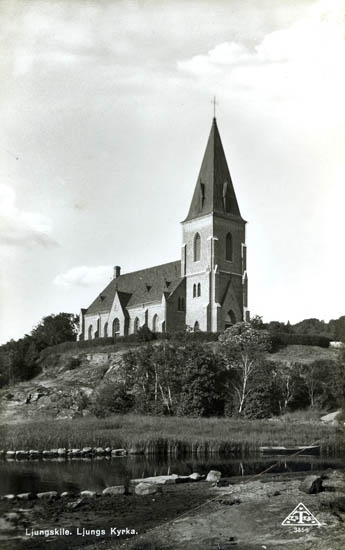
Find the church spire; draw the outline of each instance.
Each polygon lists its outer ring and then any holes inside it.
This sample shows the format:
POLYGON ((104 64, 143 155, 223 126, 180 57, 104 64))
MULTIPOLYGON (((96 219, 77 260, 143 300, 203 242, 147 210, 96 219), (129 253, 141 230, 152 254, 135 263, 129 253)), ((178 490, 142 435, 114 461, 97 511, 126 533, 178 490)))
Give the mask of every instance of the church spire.
POLYGON ((187 217, 184 221, 188 221, 211 213, 216 213, 236 217, 242 220, 231 178, 224 152, 215 117, 214 116, 207 145, 189 211, 187 217))

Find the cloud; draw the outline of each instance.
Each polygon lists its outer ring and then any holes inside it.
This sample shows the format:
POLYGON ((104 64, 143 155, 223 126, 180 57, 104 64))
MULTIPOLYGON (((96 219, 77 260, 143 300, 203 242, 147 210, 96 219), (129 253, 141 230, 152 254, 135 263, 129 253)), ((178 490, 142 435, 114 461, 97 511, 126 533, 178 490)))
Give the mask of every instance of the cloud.
POLYGON ((16 205, 16 196, 14 191, 9 185, 0 184, 0 246, 12 247, 55 246, 57 243, 50 235, 52 229, 50 220, 45 216, 39 213, 20 210, 16 205))
POLYGON ((113 266, 105 265, 91 267, 85 266, 79 266, 72 268, 64 273, 58 275, 54 278, 53 283, 58 286, 68 288, 75 286, 84 286, 82 287, 92 286, 98 284, 103 284, 111 279, 113 266))
POLYGON ((287 27, 267 34, 253 49, 236 42, 222 42, 205 53, 178 62, 177 67, 180 73, 194 80, 197 86, 219 90, 221 94, 237 96, 248 104, 248 100, 254 101, 257 111, 257 102, 266 103, 272 109, 272 100, 278 105, 282 114, 282 103, 287 106, 289 117, 291 113, 308 117, 312 125, 332 123, 345 115, 345 110, 343 98, 345 94, 345 75, 342 68, 345 64, 344 20, 341 8, 342 1, 334 0, 322 0, 312 5, 307 16, 287 27))

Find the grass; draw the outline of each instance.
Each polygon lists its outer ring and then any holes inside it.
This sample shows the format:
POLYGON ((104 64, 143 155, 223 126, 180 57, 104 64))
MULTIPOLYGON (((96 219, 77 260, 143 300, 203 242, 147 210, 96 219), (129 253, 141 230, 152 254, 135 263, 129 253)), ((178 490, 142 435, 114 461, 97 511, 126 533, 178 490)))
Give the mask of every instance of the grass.
POLYGON ((174 450, 183 454, 192 451, 226 453, 230 451, 238 453, 247 453, 261 446, 286 445, 310 445, 318 441, 325 452, 333 453, 345 449, 344 432, 335 426, 325 425, 311 419, 307 420, 299 414, 294 420, 290 418, 273 420, 253 420, 226 418, 198 418, 141 416, 131 414, 110 417, 106 419, 84 418, 69 420, 29 421, 0 428, 1 447, 5 450, 32 449, 42 450, 63 447, 67 448, 98 447, 124 448, 129 449, 134 447, 147 452, 160 449, 166 452, 174 450))

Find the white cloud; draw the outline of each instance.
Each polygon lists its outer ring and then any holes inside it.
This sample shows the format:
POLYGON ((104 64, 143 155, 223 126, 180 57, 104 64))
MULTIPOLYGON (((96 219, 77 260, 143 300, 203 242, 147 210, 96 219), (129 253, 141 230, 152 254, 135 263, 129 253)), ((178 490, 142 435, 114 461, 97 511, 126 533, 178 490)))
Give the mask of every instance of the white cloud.
POLYGON ((72 268, 64 273, 57 275, 53 281, 55 285, 62 287, 69 288, 73 286, 92 286, 98 284, 104 284, 111 279, 113 266, 105 265, 91 267, 85 266, 79 266, 72 268))
POLYGON ((16 196, 14 191, 9 185, 0 184, 0 245, 8 247, 20 247, 35 246, 39 245, 44 246, 50 246, 58 244, 50 235, 51 231, 51 222, 47 217, 39 213, 20 210, 16 205, 16 196))
POLYGON ((194 78, 198 86, 220 90, 221 94, 241 97, 248 105, 248 99, 255 103, 256 112, 260 103, 267 102, 272 109, 271 101, 282 103, 287 107, 287 118, 293 113, 297 119, 300 114, 313 125, 332 124, 341 117, 345 117, 345 110, 343 98, 345 94, 345 74, 342 69, 345 65, 345 45, 344 36, 345 26, 342 7, 344 0, 322 0, 312 6, 307 16, 288 27, 267 34, 260 43, 252 49, 243 46, 234 42, 221 43, 206 53, 178 62, 178 70, 194 78))

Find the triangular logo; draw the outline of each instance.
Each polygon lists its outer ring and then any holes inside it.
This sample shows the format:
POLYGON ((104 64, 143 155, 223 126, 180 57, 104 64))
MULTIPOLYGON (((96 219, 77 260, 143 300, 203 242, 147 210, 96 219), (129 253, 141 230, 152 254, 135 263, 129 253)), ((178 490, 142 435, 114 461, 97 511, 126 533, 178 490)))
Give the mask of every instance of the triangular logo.
POLYGON ((315 517, 307 508, 303 503, 299 503, 295 508, 285 519, 282 523, 282 525, 287 526, 317 526, 321 526, 321 524, 315 517))

